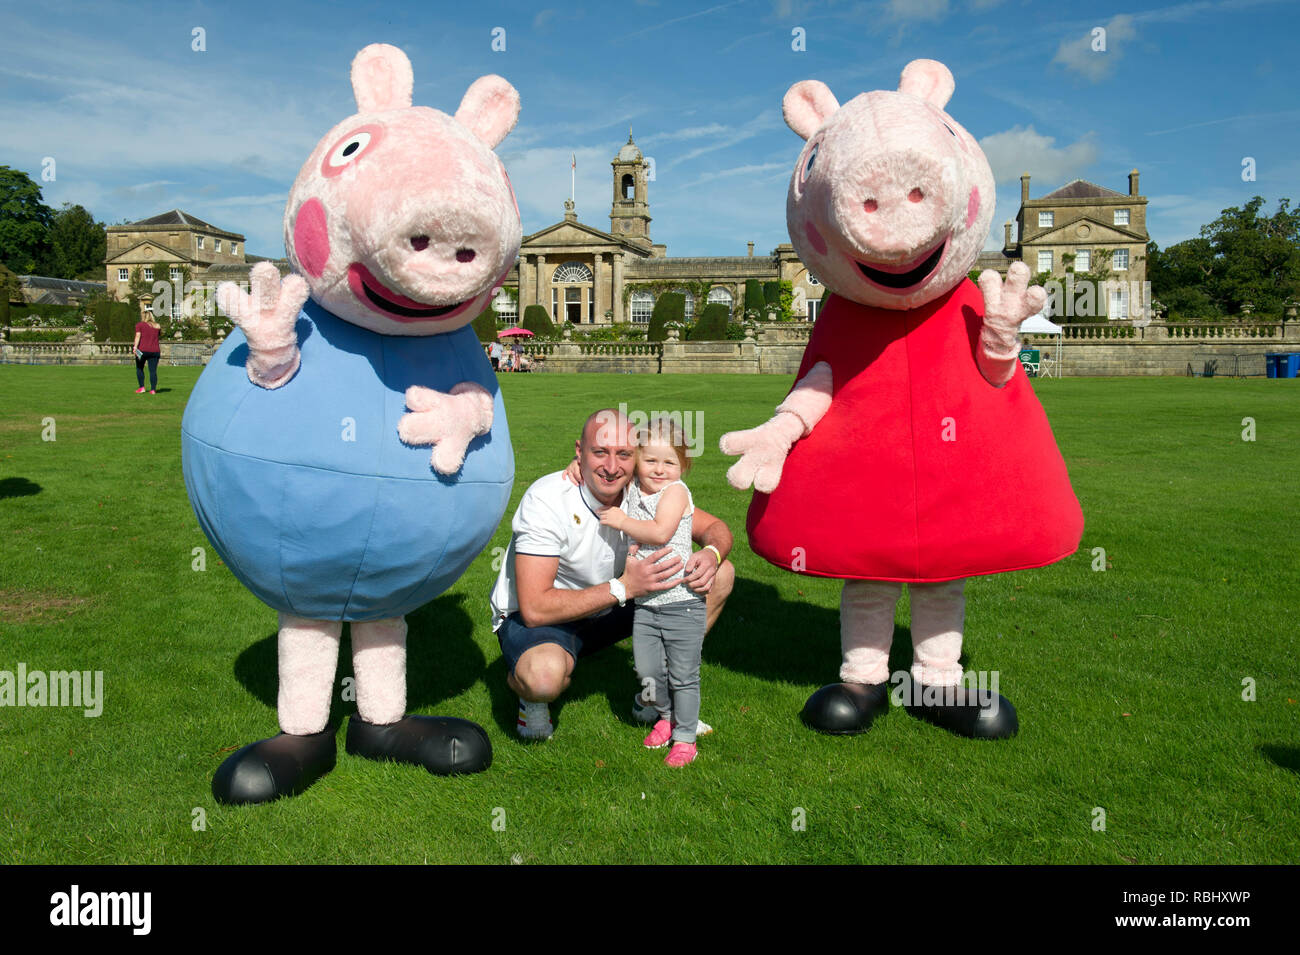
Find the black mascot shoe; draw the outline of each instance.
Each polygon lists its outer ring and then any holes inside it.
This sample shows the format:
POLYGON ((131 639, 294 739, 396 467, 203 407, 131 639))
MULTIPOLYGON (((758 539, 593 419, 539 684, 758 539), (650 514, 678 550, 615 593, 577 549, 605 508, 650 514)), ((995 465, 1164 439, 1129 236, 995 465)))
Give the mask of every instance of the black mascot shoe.
POLYGON ((1006 698, 990 691, 960 686, 950 687, 927 687, 917 684, 912 687, 912 702, 906 707, 912 715, 961 736, 978 739, 1004 739, 1015 735, 1018 730, 1018 721, 1014 707, 1006 698))
POLYGON ((335 728, 330 727, 320 733, 308 735, 281 734, 245 746, 229 757, 221 764, 213 778, 212 791, 217 802, 230 805, 265 803, 284 796, 297 795, 334 768, 336 755, 335 728))
POLYGON ((430 772, 439 775, 467 774, 485 771, 492 763, 492 750, 488 736, 478 724, 459 718, 407 715, 393 724, 382 725, 369 723, 354 714, 349 721, 345 746, 347 753, 381 761, 393 761, 423 766, 430 772))
POLYGON ((824 686, 809 697, 801 713, 801 718, 806 725, 819 732, 836 735, 861 733, 868 729, 875 718, 887 711, 889 704, 888 684, 867 684, 838 683, 824 686))

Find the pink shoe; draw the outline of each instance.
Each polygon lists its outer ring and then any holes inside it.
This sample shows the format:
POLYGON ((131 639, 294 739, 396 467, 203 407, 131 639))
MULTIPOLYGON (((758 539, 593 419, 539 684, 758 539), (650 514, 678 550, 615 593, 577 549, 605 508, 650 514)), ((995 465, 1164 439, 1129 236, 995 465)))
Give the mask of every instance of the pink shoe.
POLYGON ((695 743, 677 742, 672 747, 664 761, 667 766, 677 768, 685 766, 694 761, 697 755, 697 748, 695 743))
POLYGON ((140 394, 144 393, 146 389, 143 386, 138 388, 135 392, 136 394, 140 394))
POLYGON ((655 749, 664 747, 669 742, 672 732, 672 726, 668 720, 660 719, 655 724, 650 733, 644 738, 644 747, 655 749))
POLYGON ((156 393, 157 392, 153 389, 150 389, 149 393, 152 395, 155 395, 156 393))

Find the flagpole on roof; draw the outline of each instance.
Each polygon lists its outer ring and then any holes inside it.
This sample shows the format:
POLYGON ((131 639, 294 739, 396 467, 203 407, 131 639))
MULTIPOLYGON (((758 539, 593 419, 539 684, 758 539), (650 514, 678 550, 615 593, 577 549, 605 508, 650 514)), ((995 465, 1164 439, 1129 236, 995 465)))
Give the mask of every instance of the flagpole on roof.
POLYGON ((576 153, 572 153, 571 158, 571 201, 575 201, 576 169, 576 153))

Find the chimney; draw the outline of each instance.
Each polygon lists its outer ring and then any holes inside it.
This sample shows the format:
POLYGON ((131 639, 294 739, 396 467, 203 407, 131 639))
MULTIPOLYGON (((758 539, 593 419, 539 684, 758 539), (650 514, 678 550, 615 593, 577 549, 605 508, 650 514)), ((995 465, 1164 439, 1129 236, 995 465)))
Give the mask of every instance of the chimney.
POLYGON ((1004 248, 1008 249, 1012 248, 1012 223, 1009 219, 1004 226, 1004 248))
POLYGON ((748 256, 753 258, 754 248, 754 242, 750 240, 747 244, 748 248, 748 256))
POLYGON ((1135 168, 1129 173, 1129 195, 1135 197, 1139 196, 1139 171, 1135 168))
POLYGON ((1024 173, 1020 178, 1021 184, 1021 200, 1022 204, 1026 203, 1029 199, 1029 190, 1030 176, 1028 173, 1024 173))

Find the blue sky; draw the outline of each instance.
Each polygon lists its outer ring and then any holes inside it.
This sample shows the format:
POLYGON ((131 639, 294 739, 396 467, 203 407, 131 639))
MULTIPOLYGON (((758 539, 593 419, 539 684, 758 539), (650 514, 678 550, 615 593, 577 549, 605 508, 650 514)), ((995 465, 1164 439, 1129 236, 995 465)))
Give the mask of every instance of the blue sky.
POLYGON ((783 209, 788 179, 802 142, 781 120, 780 101, 791 83, 810 77, 826 82, 842 103, 863 90, 896 88, 901 67, 918 56, 942 60, 957 78, 948 110, 982 142, 999 185, 990 247, 1001 245, 1002 223, 1017 212, 1020 173, 1029 171, 1035 198, 1077 177, 1126 192, 1128 170, 1139 167, 1151 235, 1163 247, 1192 236, 1223 209, 1263 194, 1271 211, 1280 196, 1300 200, 1300 123, 1294 45, 1300 10, 1294 0, 1197 0, 1182 3, 1064 4, 1026 0, 881 0, 874 2, 762 0, 529 3, 274 3, 5 3, 0 50, 0 161, 40 178, 46 157, 54 159, 54 181, 41 182, 47 204, 81 203, 107 223, 139 219, 176 207, 246 236, 248 252, 283 255, 281 223, 288 187, 318 138, 355 109, 348 77, 350 58, 368 42, 402 46, 414 63, 416 103, 452 113, 476 76, 499 72, 521 91, 520 123, 500 147, 519 199, 526 235, 560 219, 570 186, 569 156, 576 152, 579 219, 606 230, 612 193, 610 161, 631 128, 657 173, 650 186, 651 236, 673 255, 737 255, 751 239, 761 255, 787 239, 783 209), (1106 29, 1106 52, 1090 49, 1096 27, 1106 29), (496 27, 505 28, 505 52, 490 48, 496 27), (806 50, 791 49, 794 28, 804 30, 806 50), (1242 181, 1245 158, 1254 159, 1255 181, 1242 181), (192 49, 194 29, 203 29, 206 51, 192 49))

